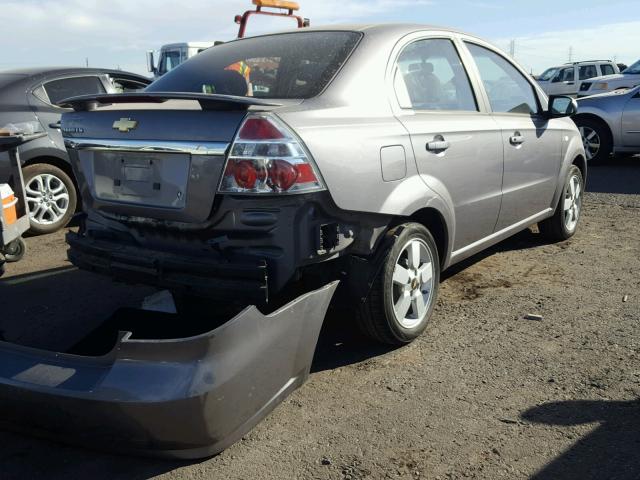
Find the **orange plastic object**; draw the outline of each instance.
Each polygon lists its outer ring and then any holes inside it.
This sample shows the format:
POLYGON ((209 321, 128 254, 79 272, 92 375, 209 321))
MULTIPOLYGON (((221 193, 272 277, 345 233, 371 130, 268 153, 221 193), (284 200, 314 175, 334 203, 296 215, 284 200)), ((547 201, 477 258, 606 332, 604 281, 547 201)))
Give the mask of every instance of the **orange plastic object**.
POLYGON ((3 212, 4 220, 7 225, 12 225, 17 221, 16 200, 13 194, 9 195, 9 196, 2 198, 2 208, 3 212))
POLYGON ((296 11, 299 10, 299 5, 297 2, 282 0, 253 0, 253 4, 259 7, 276 8, 280 8, 292 10, 296 11))

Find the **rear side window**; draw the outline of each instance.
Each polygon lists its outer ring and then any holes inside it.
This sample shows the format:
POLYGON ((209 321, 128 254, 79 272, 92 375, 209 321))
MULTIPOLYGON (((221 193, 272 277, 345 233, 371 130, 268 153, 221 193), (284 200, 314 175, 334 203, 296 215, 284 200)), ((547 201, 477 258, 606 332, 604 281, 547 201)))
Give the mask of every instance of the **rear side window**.
POLYGON ((104 86, 98 77, 94 76, 87 76, 83 77, 76 77, 50 81, 44 84, 44 88, 49 99, 52 104, 57 104, 62 100, 76 96, 87 95, 92 94, 105 93, 104 86))
POLYGON ((538 104, 533 87, 514 65, 503 57, 488 49, 471 43, 467 43, 468 48, 477 66, 493 112, 500 113, 537 114, 538 110, 538 104))
POLYGON ((477 105, 469 79, 458 54, 452 42, 446 39, 426 39, 412 43, 405 48, 398 59, 394 86, 399 103, 402 108, 412 108, 416 110, 441 110, 478 111, 477 105))
POLYGON ((579 80, 583 80, 591 78, 598 76, 598 74, 597 69, 595 65, 584 65, 579 67, 579 80))
POLYGON ((361 34, 356 32, 338 31, 281 34, 244 39, 214 46, 192 58, 150 85, 146 91, 210 93, 267 98, 310 98, 319 94, 328 84, 346 60, 359 41, 361 34))
POLYGON ((611 75, 615 74, 615 70, 614 70, 613 66, 612 66, 608 64, 603 64, 600 66, 601 68, 602 75, 611 75))

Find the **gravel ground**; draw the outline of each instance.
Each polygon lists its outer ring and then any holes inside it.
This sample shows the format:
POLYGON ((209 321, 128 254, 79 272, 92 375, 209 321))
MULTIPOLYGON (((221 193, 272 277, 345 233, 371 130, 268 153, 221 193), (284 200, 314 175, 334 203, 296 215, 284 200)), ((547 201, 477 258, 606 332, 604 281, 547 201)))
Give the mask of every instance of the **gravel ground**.
MULTIPOLYGON (((640 163, 627 159, 609 167, 592 168, 580 231, 571 241, 552 245, 543 243, 533 228, 446 272, 438 305, 428 333, 407 347, 391 350, 363 341, 352 326, 351 320, 335 312, 325 322, 310 380, 240 442, 213 459, 194 463, 180 463, 106 455, 0 432, 0 479, 54 478, 143 479, 157 476, 168 479, 286 479, 437 478, 640 479, 640 163), (524 319, 527 314, 542 315, 541 321, 524 319)), ((148 290, 114 285, 107 280, 72 269, 65 260, 63 234, 27 239, 31 251, 24 262, 9 266, 9 273, 0 283, 0 328, 7 339, 34 345, 54 344, 62 348, 96 325, 92 311, 138 301, 148 290)))

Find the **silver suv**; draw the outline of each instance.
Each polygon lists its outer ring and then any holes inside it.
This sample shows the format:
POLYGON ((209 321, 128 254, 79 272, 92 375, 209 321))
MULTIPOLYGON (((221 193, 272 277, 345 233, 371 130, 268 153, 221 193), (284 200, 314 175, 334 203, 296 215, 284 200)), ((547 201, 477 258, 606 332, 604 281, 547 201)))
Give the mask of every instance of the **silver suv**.
POLYGON ((77 98, 66 102, 76 110, 63 116, 62 128, 83 196, 84 219, 79 232, 68 234, 70 260, 77 266, 130 282, 141 282, 172 290, 182 300, 200 296, 224 305, 234 301, 276 304, 290 292, 340 277, 364 332, 380 341, 394 344, 410 342, 425 330, 434 307, 441 271, 535 223, 551 240, 564 240, 576 233, 587 167, 580 134, 568 115, 575 113, 575 101, 565 96, 549 100, 532 78, 498 49, 472 35, 417 25, 375 25, 315 28, 237 40, 211 48, 176 68, 139 94, 77 98))

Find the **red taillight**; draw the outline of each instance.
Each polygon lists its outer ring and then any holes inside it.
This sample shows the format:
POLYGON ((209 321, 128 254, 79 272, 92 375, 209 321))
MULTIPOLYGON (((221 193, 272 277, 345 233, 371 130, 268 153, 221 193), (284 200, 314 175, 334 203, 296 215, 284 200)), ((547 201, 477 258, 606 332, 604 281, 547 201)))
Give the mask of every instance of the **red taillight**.
POLYGON ((273 160, 269 166, 269 178, 273 188, 278 191, 286 191, 294 185, 299 176, 299 172, 295 165, 283 160, 273 160))
POLYGON ((236 182, 241 188, 250 189, 255 188, 256 181, 258 177, 257 172, 252 162, 248 160, 244 160, 237 162, 233 162, 233 175, 236 182))
POLYGON ((300 193, 320 190, 324 188, 317 174, 311 159, 304 148, 286 126, 274 116, 267 114, 251 114, 244 121, 238 132, 230 151, 219 189, 220 192, 237 193, 261 193, 265 194, 284 193, 300 193))
POLYGON ((244 140, 262 140, 281 139, 285 137, 278 129, 278 128, 265 118, 258 117, 254 118, 248 118, 244 123, 238 134, 238 138, 244 140))

